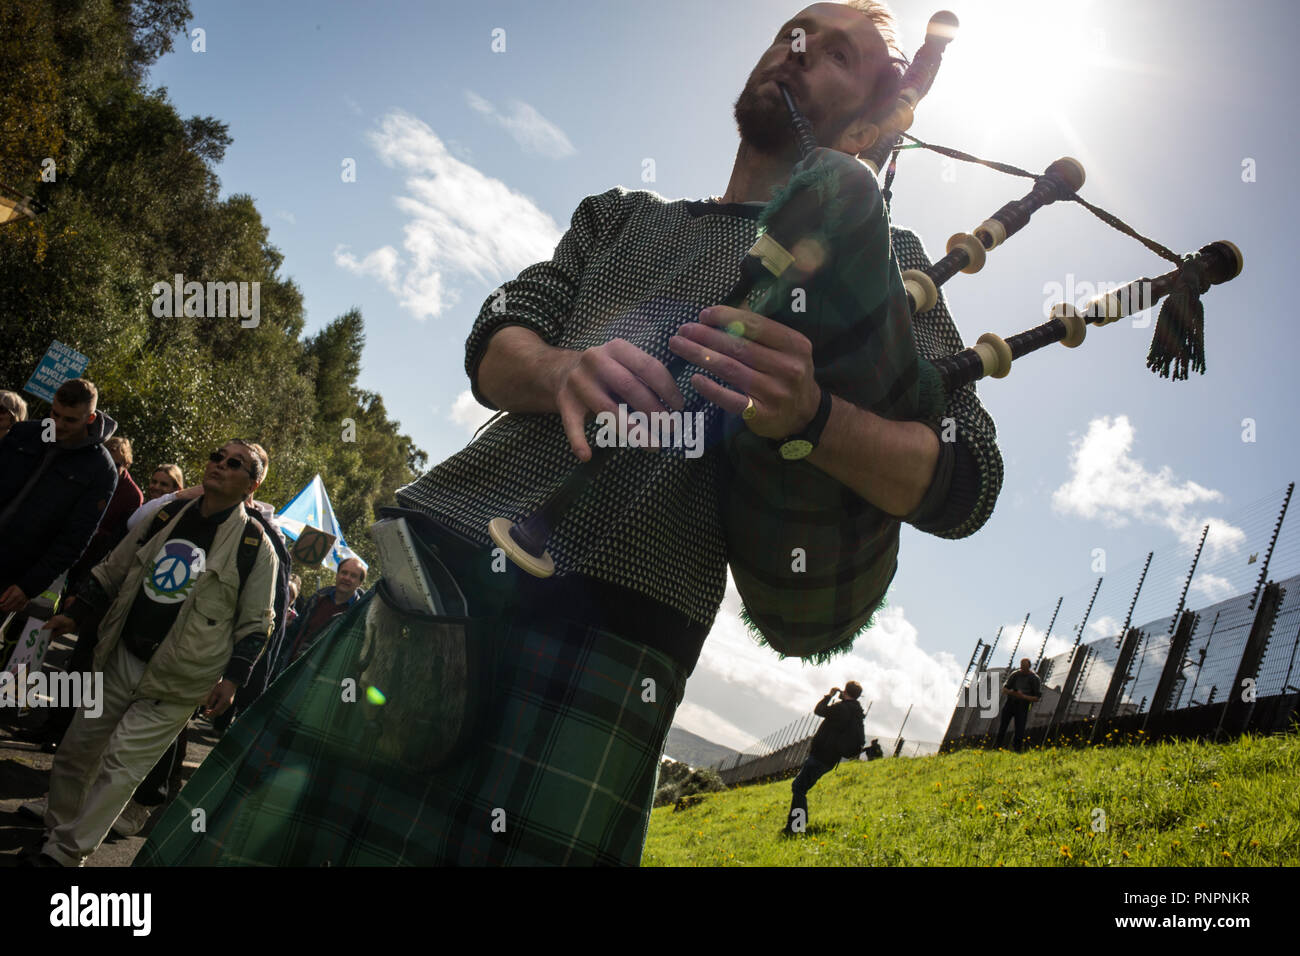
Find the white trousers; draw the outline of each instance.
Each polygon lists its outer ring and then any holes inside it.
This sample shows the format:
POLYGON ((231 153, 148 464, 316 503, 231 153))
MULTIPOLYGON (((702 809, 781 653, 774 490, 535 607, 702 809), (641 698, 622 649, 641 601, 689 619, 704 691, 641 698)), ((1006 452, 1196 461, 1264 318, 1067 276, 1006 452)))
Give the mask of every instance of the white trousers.
POLYGON ((176 703, 132 698, 132 694, 148 666, 119 643, 105 666, 102 713, 97 717, 88 717, 85 710, 78 710, 54 756, 45 821, 46 839, 41 851, 66 866, 80 866, 99 846, 136 789, 184 727, 197 703, 176 703))

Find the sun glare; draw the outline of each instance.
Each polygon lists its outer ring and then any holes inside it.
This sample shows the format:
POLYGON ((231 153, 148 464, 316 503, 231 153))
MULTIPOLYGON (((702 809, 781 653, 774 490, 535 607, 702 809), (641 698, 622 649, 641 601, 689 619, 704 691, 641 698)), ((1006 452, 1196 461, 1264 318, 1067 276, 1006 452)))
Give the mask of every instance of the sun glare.
POLYGON ((963 98, 959 108, 965 122, 994 140, 1014 131, 1019 135, 1037 129, 1057 142, 1066 128, 1071 105, 1086 91, 1089 96, 1104 95, 1111 78, 1108 32, 1114 27, 1097 14, 1097 4, 1090 2, 1060 3, 1037 0, 998 0, 956 4, 953 9, 962 22, 959 34, 946 53, 939 81, 945 89, 962 91, 963 98))

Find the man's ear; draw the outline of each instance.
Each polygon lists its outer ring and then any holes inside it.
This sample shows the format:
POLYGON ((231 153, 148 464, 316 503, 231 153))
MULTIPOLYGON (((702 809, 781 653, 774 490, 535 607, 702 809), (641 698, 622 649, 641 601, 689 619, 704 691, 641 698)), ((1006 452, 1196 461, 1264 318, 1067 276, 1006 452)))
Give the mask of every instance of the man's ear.
POLYGON ((876 124, 861 120, 856 120, 841 134, 839 142, 835 144, 835 148, 853 155, 858 156, 872 146, 880 136, 879 128, 876 124))

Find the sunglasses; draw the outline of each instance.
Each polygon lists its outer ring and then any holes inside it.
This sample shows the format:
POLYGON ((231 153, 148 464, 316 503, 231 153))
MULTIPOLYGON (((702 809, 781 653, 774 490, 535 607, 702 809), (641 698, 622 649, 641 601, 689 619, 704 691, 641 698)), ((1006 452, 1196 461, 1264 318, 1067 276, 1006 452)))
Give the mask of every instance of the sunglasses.
POLYGON ((220 466, 224 463, 229 470, 246 470, 251 480, 256 480, 256 476, 251 467, 246 465, 242 460, 232 455, 228 456, 221 450, 213 451, 208 457, 208 460, 220 466))

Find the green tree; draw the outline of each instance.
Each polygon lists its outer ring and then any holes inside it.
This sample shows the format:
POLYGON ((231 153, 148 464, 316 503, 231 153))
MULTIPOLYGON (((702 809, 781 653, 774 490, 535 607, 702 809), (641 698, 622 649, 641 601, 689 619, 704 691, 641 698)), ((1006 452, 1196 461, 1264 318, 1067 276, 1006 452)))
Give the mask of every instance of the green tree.
MULTIPOLYGON (((0 5, 0 131, 0 181, 35 193, 49 209, 34 221, 0 228, 0 322, 6 330, 6 348, 0 351, 0 387, 20 388, 54 339, 89 355, 88 377, 99 387, 101 405, 134 445, 137 478, 145 479, 157 463, 177 462, 190 483, 199 479, 208 452, 232 436, 257 441, 267 449, 272 464, 258 498, 281 506, 318 472, 326 483, 348 542, 367 560, 374 558, 366 531, 375 509, 424 468, 427 458, 388 416, 380 396, 358 388, 365 328, 360 311, 350 310, 304 341, 303 294, 281 270, 283 262, 251 197, 237 193, 223 200, 214 170, 232 139, 218 117, 180 117, 163 89, 145 88, 146 68, 168 49, 189 18, 188 0, 32 0, 0 5), (155 284, 169 285, 178 273, 187 281, 258 284, 260 321, 249 328, 237 317, 186 318, 178 306, 163 310, 155 284), (42 181, 39 168, 44 157, 55 158, 56 178, 42 181)), ((326 576, 310 572, 309 586, 326 576)))

